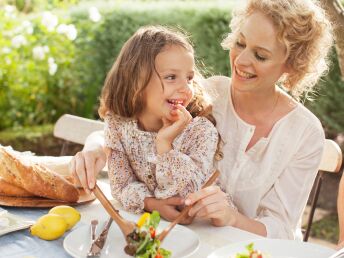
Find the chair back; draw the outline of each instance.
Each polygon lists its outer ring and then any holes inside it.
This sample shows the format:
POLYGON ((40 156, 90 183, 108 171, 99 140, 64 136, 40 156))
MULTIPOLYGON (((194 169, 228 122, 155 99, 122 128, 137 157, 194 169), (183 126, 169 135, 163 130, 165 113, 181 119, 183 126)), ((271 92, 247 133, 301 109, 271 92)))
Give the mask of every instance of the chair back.
POLYGON ((323 174, 327 172, 333 173, 337 173, 340 169, 342 164, 342 153, 340 148, 338 144, 332 140, 326 139, 325 142, 324 149, 321 161, 319 167, 319 171, 316 179, 314 185, 314 193, 312 197, 310 213, 308 217, 308 221, 306 229, 304 236, 304 241, 308 241, 309 236, 311 228, 316 207, 321 187, 323 174))
POLYGON ((104 124, 103 122, 85 118, 80 117, 68 114, 64 114, 59 118, 55 124, 53 133, 55 137, 71 142, 81 144, 83 145, 85 143, 86 139, 92 132, 102 130, 104 129, 104 124))

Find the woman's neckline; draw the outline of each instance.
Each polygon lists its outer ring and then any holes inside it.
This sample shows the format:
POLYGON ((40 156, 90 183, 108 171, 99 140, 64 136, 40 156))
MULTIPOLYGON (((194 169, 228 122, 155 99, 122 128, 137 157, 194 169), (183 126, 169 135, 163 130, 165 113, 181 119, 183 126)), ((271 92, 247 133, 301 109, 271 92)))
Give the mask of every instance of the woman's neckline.
MULTIPOLYGON (((233 90, 232 88, 231 81, 230 84, 228 88, 228 96, 230 104, 230 107, 233 113, 237 120, 238 120, 245 125, 255 130, 256 126, 247 122, 240 117, 236 111, 233 104, 232 91, 233 90)), ((300 103, 296 101, 296 105, 287 113, 281 117, 274 123, 272 128, 267 137, 261 137, 264 139, 268 139, 271 134, 274 130, 277 125, 281 123, 294 113, 295 113, 298 108, 300 107, 300 103)))

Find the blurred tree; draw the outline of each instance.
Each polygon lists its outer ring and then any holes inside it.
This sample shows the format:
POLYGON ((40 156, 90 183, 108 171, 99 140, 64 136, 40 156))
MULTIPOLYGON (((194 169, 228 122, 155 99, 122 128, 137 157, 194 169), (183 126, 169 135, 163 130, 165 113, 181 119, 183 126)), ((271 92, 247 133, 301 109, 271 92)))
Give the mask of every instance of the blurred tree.
POLYGON ((341 72, 341 77, 344 82, 344 9, 340 1, 341 0, 322 0, 322 2, 325 8, 328 12, 331 20, 334 25, 334 29, 336 44, 336 49, 338 57, 339 64, 341 72))

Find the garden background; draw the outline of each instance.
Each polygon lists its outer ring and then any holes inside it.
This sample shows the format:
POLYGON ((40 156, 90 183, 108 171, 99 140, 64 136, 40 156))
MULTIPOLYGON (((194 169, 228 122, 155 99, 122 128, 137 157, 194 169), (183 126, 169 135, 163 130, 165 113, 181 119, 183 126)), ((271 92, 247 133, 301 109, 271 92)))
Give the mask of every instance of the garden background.
MULTIPOLYGON (((30 150, 39 155, 58 155, 62 143, 52 137, 53 125, 62 114, 67 113, 90 118, 97 119, 98 98, 105 77, 123 44, 140 26, 151 24, 174 26, 187 32, 195 46, 197 62, 205 76, 218 75, 230 76, 229 69, 228 53, 221 48, 220 43, 227 33, 233 7, 244 2, 239 0, 223 1, 106 1, 72 0, 65 1, 51 0, 14 1, 0 1, 0 144, 7 145, 22 151, 30 150)), ((322 121, 327 138, 335 139, 343 148, 344 136, 344 84, 341 80, 336 52, 332 50, 330 72, 317 84, 318 92, 313 96, 316 101, 305 103, 318 117, 322 121)), ((336 242, 338 232, 336 210, 336 191, 341 174, 325 176, 319 204, 329 215, 313 225, 312 236, 336 242)), ((73 146, 68 153, 72 155, 82 146, 73 146)))

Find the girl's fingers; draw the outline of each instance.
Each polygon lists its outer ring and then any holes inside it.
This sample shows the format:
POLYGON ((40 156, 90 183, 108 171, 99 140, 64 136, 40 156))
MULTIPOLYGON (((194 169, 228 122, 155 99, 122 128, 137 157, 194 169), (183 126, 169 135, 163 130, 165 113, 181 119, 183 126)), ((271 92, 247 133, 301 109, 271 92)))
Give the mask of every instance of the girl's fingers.
POLYGON ((192 118, 191 114, 189 112, 184 106, 180 105, 178 105, 178 110, 180 110, 182 115, 183 115, 184 120, 187 122, 189 122, 192 118))
POLYGON ((165 200, 168 202, 165 202, 169 205, 177 206, 180 205, 184 204, 184 202, 182 198, 180 197, 171 197, 165 200))

